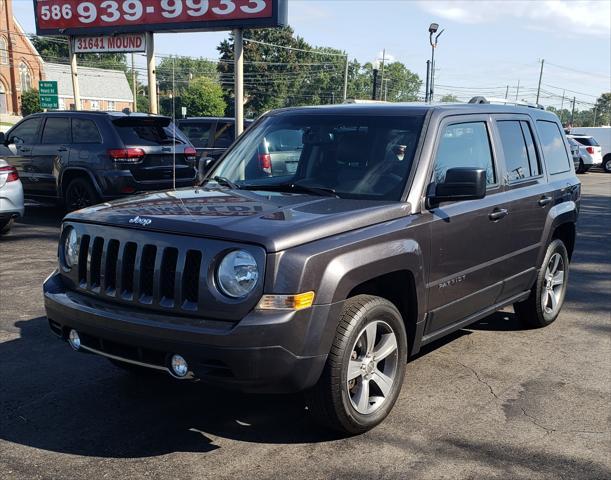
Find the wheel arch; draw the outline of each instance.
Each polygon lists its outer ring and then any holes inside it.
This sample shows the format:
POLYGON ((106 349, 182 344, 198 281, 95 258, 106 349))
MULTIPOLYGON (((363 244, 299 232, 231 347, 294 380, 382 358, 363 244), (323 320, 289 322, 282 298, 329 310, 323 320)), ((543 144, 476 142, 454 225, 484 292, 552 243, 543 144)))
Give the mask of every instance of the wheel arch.
POLYGON ((576 238, 576 225, 578 214, 578 204, 573 201, 567 201, 554 206, 550 211, 546 224, 545 231, 543 237, 545 241, 542 245, 539 256, 538 265, 540 265, 544 258, 547 246, 552 241, 557 238, 562 240, 565 244, 570 260, 574 250, 576 238))
POLYGON ((64 197, 66 187, 68 186, 70 182, 76 178, 85 178, 89 180, 98 194, 102 195, 100 187, 95 177, 92 172, 85 168, 79 167, 68 167, 62 171, 59 180, 58 190, 60 197, 64 197))

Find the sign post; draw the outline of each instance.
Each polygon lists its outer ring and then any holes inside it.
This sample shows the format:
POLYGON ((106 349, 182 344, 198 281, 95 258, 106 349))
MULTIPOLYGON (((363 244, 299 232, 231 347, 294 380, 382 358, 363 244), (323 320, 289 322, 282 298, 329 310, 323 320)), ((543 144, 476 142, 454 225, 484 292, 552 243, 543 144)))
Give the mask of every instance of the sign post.
POLYGON ((59 109, 58 92, 58 88, 57 81, 39 81, 39 95, 40 107, 44 109, 59 109))
POLYGON ((72 82, 73 88, 74 106, 74 110, 78 110, 81 109, 81 105, 80 92, 78 80, 77 61, 76 54, 74 48, 74 38, 69 36, 68 40, 72 82))
POLYGON ((157 86, 156 75, 156 67, 154 49, 154 34, 151 32, 147 32, 147 63, 149 103, 149 112, 152 114, 158 114, 157 86))

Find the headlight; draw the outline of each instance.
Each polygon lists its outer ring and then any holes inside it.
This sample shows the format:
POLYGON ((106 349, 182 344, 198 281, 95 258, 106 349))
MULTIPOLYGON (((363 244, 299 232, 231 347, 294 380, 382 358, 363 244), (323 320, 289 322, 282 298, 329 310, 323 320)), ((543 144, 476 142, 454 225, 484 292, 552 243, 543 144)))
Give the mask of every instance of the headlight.
POLYGON ((231 298, 239 298, 244 297, 250 293, 256 285, 259 277, 258 267, 255 259, 249 252, 242 250, 236 250, 227 254, 220 263, 217 272, 217 281, 220 291, 231 298))
POLYGON ((79 249, 78 241, 76 231, 71 227, 67 227, 64 234, 61 253, 60 258, 63 264, 64 270, 69 270, 78 263, 79 249))

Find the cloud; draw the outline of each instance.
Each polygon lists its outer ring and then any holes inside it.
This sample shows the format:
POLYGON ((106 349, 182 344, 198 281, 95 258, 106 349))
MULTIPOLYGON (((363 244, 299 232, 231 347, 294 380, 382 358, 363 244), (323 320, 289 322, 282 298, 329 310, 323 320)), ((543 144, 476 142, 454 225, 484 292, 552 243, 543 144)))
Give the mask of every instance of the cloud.
POLYGON ((507 0, 501 1, 475 1, 455 0, 425 1, 418 2, 422 9, 438 17, 461 23, 475 24, 505 20, 509 17, 525 21, 525 28, 545 29, 549 31, 563 32, 608 37, 611 32, 611 3, 607 0, 588 0, 568 1, 554 0, 520 1, 507 0))

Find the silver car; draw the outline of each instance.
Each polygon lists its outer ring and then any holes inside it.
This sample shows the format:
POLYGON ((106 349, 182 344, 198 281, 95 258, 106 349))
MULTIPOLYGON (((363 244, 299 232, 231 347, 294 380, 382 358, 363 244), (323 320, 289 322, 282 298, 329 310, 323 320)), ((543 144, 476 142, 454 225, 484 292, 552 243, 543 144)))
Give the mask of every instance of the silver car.
POLYGON ((24 211, 24 201, 23 188, 16 169, 4 160, 0 158, 0 235, 7 234, 10 230, 15 218, 23 217, 24 211))

